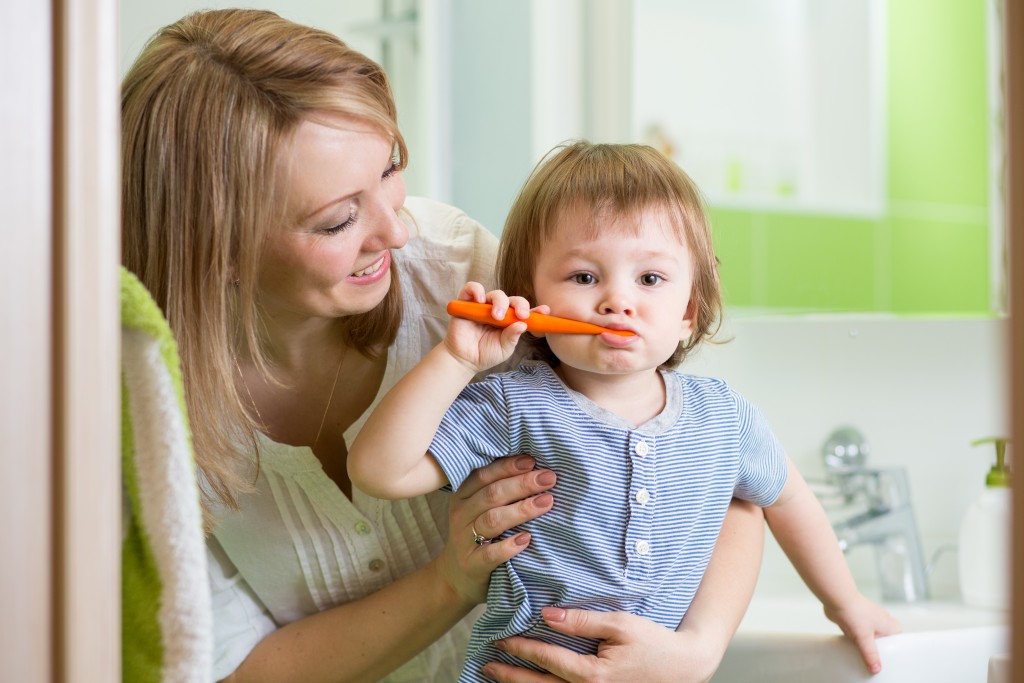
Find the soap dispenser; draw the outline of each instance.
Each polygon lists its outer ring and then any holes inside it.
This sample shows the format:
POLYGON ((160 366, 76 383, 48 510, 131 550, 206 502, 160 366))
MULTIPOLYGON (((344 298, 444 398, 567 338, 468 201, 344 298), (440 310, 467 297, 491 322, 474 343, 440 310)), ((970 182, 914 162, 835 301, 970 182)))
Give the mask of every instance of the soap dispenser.
POLYGON ((1010 472, 1006 460, 1006 446, 1008 439, 996 437, 976 440, 972 445, 995 444, 996 461, 987 474, 983 492, 970 506, 961 524, 959 539, 959 578, 962 597, 966 604, 989 609, 1009 609, 1009 549, 1010 538, 1009 525, 1011 517, 1010 472))

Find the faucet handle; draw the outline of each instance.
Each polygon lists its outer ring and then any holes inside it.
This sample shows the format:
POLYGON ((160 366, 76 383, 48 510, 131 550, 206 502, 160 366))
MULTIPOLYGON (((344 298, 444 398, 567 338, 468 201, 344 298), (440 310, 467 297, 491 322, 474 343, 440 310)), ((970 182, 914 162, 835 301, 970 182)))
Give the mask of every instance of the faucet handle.
POLYGON ((844 472, 854 469, 862 469, 866 467, 870 447, 862 433, 852 427, 842 427, 835 430, 828 438, 822 448, 825 467, 828 472, 844 472))

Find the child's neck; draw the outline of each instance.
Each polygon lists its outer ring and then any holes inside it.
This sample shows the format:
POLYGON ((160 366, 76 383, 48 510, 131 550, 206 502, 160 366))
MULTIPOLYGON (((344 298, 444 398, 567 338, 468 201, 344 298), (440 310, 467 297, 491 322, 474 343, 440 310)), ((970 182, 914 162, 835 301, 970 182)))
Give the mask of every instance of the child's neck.
POLYGON ((617 415, 636 427, 654 418, 664 410, 666 399, 665 385, 660 372, 655 368, 648 370, 623 374, 601 374, 582 371, 568 366, 563 363, 555 368, 556 373, 568 387, 582 394, 599 406, 617 415))

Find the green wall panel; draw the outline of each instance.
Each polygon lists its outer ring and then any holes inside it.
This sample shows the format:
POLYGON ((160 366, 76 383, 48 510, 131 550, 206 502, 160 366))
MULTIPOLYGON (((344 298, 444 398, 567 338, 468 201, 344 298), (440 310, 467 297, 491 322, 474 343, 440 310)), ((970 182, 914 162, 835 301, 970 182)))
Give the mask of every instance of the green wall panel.
POLYGON ((892 238, 892 286, 893 308, 896 312, 911 313, 983 313, 989 310, 988 230, 986 225, 918 220, 893 219, 890 223, 892 238))
POLYGON ((986 0, 888 0, 887 208, 877 220, 712 207, 712 219, 726 305, 785 311, 872 311, 902 314, 990 314, 989 233, 989 162, 986 33, 986 0))
POLYGON ((754 252, 754 238, 750 213, 715 209, 711 209, 712 229, 716 253, 720 259, 719 268, 723 299, 726 306, 742 306, 751 307, 757 305, 754 293, 754 276, 759 264, 755 264, 754 252))
POLYGON ((771 307, 820 311, 869 311, 873 309, 875 276, 874 253, 874 222, 806 215, 792 216, 771 215, 765 218, 770 236, 764 256, 770 265, 765 278, 766 304, 771 307))
POLYGON ((889 199, 968 205, 986 205, 988 200, 988 133, 986 18, 984 0, 889 0, 888 81, 889 199))

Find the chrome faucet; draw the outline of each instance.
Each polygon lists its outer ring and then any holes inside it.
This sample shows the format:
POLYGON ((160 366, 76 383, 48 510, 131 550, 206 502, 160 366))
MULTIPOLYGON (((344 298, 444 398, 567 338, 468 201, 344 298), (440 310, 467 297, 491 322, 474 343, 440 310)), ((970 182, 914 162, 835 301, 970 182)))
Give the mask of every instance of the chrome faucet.
POLYGON ((908 479, 904 468, 867 468, 868 446, 860 433, 848 427, 831 434, 824 450, 827 478, 844 504, 844 509, 852 506, 855 513, 832 523, 841 547, 845 553, 857 545, 869 545, 874 548, 881 586, 883 600, 904 602, 926 600, 929 596, 924 556, 911 501, 908 479))

